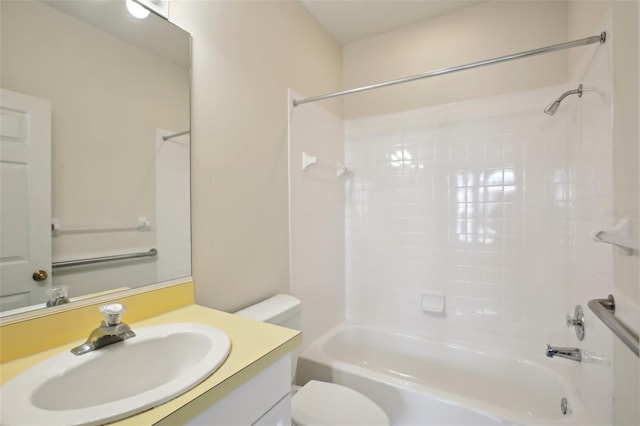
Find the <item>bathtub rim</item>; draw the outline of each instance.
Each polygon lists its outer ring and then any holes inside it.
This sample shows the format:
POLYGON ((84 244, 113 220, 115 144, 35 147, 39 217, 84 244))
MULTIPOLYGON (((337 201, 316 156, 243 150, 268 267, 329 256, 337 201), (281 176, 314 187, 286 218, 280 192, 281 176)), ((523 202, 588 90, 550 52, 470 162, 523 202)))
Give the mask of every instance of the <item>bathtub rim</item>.
MULTIPOLYGON (((300 351, 299 357, 317 363, 327 366, 333 370, 364 376, 397 388, 406 388, 414 392, 423 392, 447 404, 457 405, 486 416, 501 419, 523 425, 537 425, 542 423, 546 425, 584 425, 593 424, 593 420, 588 414, 572 383, 568 369, 562 368, 552 368, 533 359, 523 357, 519 354, 507 354, 485 346, 467 344, 457 341, 448 341, 442 338, 418 336, 400 330, 396 330, 363 324, 355 321, 345 320, 327 331, 300 351), (501 357, 509 357, 519 362, 529 364, 545 370, 550 374, 556 377, 564 386, 563 394, 569 401, 571 412, 568 416, 544 417, 527 415, 502 407, 473 398, 418 383, 402 380, 394 376, 336 359, 330 356, 324 351, 323 346, 335 335, 343 329, 362 329, 391 334, 416 341, 428 341, 474 352, 480 352, 485 355, 501 357)), ((558 401, 558 411, 561 402, 558 401)))

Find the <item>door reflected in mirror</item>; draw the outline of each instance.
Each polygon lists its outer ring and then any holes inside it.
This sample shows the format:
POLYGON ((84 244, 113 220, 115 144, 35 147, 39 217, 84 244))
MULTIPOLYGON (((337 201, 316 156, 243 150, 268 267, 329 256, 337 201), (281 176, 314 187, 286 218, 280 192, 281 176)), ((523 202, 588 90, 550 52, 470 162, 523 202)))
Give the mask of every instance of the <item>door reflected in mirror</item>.
POLYGON ((70 300, 191 276, 190 233, 190 99, 190 35, 154 13, 143 19, 134 18, 127 10, 124 0, 100 1, 30 1, 0 2, 2 117, 1 135, 0 228, 0 310, 5 314, 45 306, 60 287, 70 300))

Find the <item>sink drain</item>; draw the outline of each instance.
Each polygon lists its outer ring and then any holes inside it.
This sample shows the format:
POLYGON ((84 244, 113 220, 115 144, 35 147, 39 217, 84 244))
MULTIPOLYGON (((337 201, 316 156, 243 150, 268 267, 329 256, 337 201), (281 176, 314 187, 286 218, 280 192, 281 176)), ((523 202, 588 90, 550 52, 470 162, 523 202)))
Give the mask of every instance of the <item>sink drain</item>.
POLYGON ((567 415, 569 412, 569 406, 568 401, 566 397, 562 397, 561 399, 560 408, 561 406, 561 411, 563 415, 567 415))

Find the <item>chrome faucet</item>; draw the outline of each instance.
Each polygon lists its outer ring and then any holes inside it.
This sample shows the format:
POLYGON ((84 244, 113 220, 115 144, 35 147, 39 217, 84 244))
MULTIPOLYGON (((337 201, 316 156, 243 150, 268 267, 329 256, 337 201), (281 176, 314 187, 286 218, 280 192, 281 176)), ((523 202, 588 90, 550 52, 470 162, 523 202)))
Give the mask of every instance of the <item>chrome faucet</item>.
POLYGON ((46 291, 50 299, 46 302, 46 306, 49 307, 57 306, 71 302, 68 297, 68 286, 62 286, 58 287, 52 287, 46 291))
POLYGON ((568 359, 575 361, 580 362, 582 361, 582 357, 580 349, 576 348, 562 347, 553 347, 547 343, 546 356, 548 357, 552 357, 556 356, 568 359))
POLYGON ((98 328, 92 331, 85 343, 72 349, 71 352, 75 355, 81 355, 101 348, 105 346, 131 338, 135 337, 135 333, 131 330, 130 326, 125 323, 121 322, 121 317, 126 311, 125 305, 117 303, 105 305, 98 308, 104 319, 98 328))

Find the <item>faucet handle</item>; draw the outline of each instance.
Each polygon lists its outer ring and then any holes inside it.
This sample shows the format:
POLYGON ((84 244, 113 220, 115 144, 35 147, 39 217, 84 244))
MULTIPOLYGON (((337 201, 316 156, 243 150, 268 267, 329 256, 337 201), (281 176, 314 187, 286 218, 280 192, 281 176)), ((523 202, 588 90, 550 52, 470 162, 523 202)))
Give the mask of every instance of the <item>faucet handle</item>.
POLYGON ((109 304, 100 306, 99 310, 103 317, 105 323, 109 326, 113 326, 117 325, 121 323, 121 319, 126 311, 126 307, 122 304, 118 303, 109 304))
POLYGON ((582 341, 585 336, 585 324, 583 311, 581 305, 576 305, 573 318, 569 315, 566 316, 566 323, 567 327, 571 327, 571 326, 575 327, 575 333, 578 340, 582 341))

